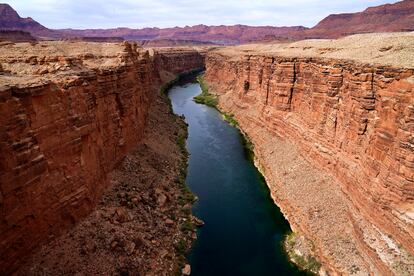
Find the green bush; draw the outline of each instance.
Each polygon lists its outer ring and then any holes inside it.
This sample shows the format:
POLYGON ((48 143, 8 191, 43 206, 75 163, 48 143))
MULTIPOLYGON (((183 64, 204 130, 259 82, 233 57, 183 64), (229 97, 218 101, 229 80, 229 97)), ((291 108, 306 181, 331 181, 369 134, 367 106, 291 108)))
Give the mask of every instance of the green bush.
POLYGON ((209 90, 207 84, 206 84, 202 75, 201 75, 197 77, 197 81, 199 82, 201 89, 201 93, 193 98, 196 103, 200 104, 204 104, 211 107, 216 108, 217 108, 218 101, 217 97, 209 93, 209 90))
POLYGON ((223 113, 223 119, 228 122, 231 126, 238 127, 238 123, 234 117, 234 115, 233 114, 229 114, 223 113))
POLYGON ((295 252, 296 240, 297 238, 295 233, 291 232, 290 234, 286 235, 285 239, 284 244, 285 249, 288 255, 290 260, 297 265, 300 269, 308 272, 314 274, 318 274, 318 273, 320 269, 321 265, 313 256, 309 255, 300 255, 295 252))
POLYGON ((194 224, 195 223, 193 223, 189 220, 185 221, 181 226, 181 231, 186 232, 191 232, 195 230, 196 228, 194 224))

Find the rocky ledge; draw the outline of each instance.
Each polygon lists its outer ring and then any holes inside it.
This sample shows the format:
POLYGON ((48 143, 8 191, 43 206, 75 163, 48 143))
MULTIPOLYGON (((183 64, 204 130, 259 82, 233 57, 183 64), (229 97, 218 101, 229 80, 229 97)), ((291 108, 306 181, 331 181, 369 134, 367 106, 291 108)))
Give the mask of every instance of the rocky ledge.
POLYGON ((263 171, 275 202, 279 205, 297 235, 288 239, 289 247, 297 250, 296 255, 303 255, 295 244, 301 244, 306 247, 305 253, 315 256, 322 264, 319 273, 369 275, 387 275, 394 274, 409 275, 414 273, 414 80, 414 33, 397 34, 383 34, 358 35, 336 40, 311 40, 287 44, 269 45, 248 45, 218 49, 207 54, 205 79, 211 92, 218 96, 220 109, 235 116, 241 128, 253 142, 257 165, 263 171))

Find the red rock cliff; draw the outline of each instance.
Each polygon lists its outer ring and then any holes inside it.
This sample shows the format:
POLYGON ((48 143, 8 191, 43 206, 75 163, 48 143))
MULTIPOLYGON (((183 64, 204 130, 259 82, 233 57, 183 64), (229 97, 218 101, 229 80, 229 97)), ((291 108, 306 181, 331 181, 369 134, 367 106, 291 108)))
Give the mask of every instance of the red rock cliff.
POLYGON ((188 50, 188 48, 178 48, 159 48, 155 50, 156 54, 154 60, 155 65, 160 76, 162 81, 165 82, 175 78, 176 75, 182 72, 189 71, 196 69, 200 69, 204 68, 204 63, 205 55, 207 51, 208 47, 197 47, 196 50, 188 50))
MULTIPOLYGON (((256 46, 247 46, 231 49, 218 50, 207 55, 205 78, 212 92, 218 95, 220 109, 234 114, 240 124, 241 129, 250 136, 254 144, 259 166, 263 170, 275 200, 279 204, 295 230, 305 235, 314 242, 316 254, 328 271, 339 273, 406 273, 413 270, 412 262, 414 250, 414 74, 412 58, 408 57, 404 66, 398 66, 401 56, 390 59, 392 54, 382 56, 383 60, 377 60, 378 64, 370 65, 360 61, 358 50, 367 60, 396 46, 399 42, 388 40, 385 45, 368 43, 365 49, 358 48, 356 42, 347 38, 341 48, 330 42, 331 48, 309 42, 282 46, 272 53, 270 45, 261 50, 256 46), (348 60, 324 56, 325 52, 345 51, 348 46, 348 60), (316 52, 306 54, 307 50, 316 52)), ((359 35, 359 39, 376 39, 359 35)), ((410 41, 412 47, 412 38, 406 36, 405 41, 410 41)))
POLYGON ((160 58, 129 44, 70 43, 57 42, 33 45, 25 44, 5 45, 0 52, 0 133, 1 137, 0 152, 0 273, 10 272, 25 255, 47 239, 74 225, 78 220, 88 214, 109 184, 107 175, 129 151, 139 143, 142 138, 150 104, 161 83, 158 70, 165 66, 175 74, 184 71, 203 66, 203 58, 193 59, 200 56, 195 50, 181 51, 182 63, 177 63, 175 54, 170 56, 166 51, 162 56, 163 62, 162 67, 154 61, 160 58), (189 64, 185 62, 187 56, 189 64))

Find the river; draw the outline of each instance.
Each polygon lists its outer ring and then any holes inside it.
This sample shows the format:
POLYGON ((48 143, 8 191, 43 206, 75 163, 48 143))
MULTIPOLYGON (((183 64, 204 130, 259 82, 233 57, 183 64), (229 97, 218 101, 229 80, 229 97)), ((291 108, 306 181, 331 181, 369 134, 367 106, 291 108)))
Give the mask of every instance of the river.
POLYGON ((271 275, 306 275, 289 262, 282 248, 283 236, 291 231, 289 225, 271 198, 266 184, 258 171, 247 157, 241 139, 239 130, 231 126, 223 120, 221 114, 213 108, 195 103, 192 98, 201 92, 199 84, 194 82, 178 84, 170 89, 169 94, 175 114, 184 115, 189 126, 189 136, 187 142, 187 147, 190 154, 188 172, 186 182, 190 189, 199 199, 193 207, 193 213, 204 221, 205 225, 197 231, 198 238, 188 256, 193 276, 216 276, 225 275, 229 276, 248 275, 266 276, 271 275))

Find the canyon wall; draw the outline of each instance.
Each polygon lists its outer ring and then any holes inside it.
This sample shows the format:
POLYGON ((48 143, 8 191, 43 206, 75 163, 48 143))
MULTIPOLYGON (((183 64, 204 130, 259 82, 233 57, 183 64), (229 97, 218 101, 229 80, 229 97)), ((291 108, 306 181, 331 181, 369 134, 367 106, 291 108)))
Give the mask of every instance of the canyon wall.
POLYGON ((144 133, 149 107, 161 84, 159 70, 171 71, 170 77, 180 72, 202 67, 204 58, 195 50, 180 50, 181 61, 177 62, 176 53, 161 53, 144 51, 131 44, 113 44, 56 42, 52 43, 5 45, 0 51, 0 139, 0 273, 9 273, 21 259, 42 243, 72 226, 91 211, 109 183, 107 176, 131 149, 138 145, 144 133))
MULTIPOLYGON (((305 235, 314 242, 316 255, 322 262, 326 270, 335 273, 409 274, 413 270, 414 237, 414 66, 369 65, 353 60, 326 58, 318 56, 296 57, 287 53, 275 54, 263 52, 248 47, 214 51, 207 55, 205 79, 211 92, 219 96, 219 108, 235 115, 242 130, 252 139, 259 167, 263 170, 275 201, 279 204, 295 231, 305 235), (326 177, 313 176, 315 170, 308 165, 326 173, 326 177), (300 164, 301 157, 307 161, 300 164), (291 155, 298 150, 298 156, 291 155)), ((366 45, 375 55, 379 49, 366 45)))
POLYGON ((208 47, 201 47, 191 48, 197 50, 186 50, 186 48, 156 48, 156 54, 154 60, 155 65, 158 72, 163 83, 170 81, 175 78, 176 75, 183 72, 190 71, 197 69, 203 69, 205 57, 208 47))

